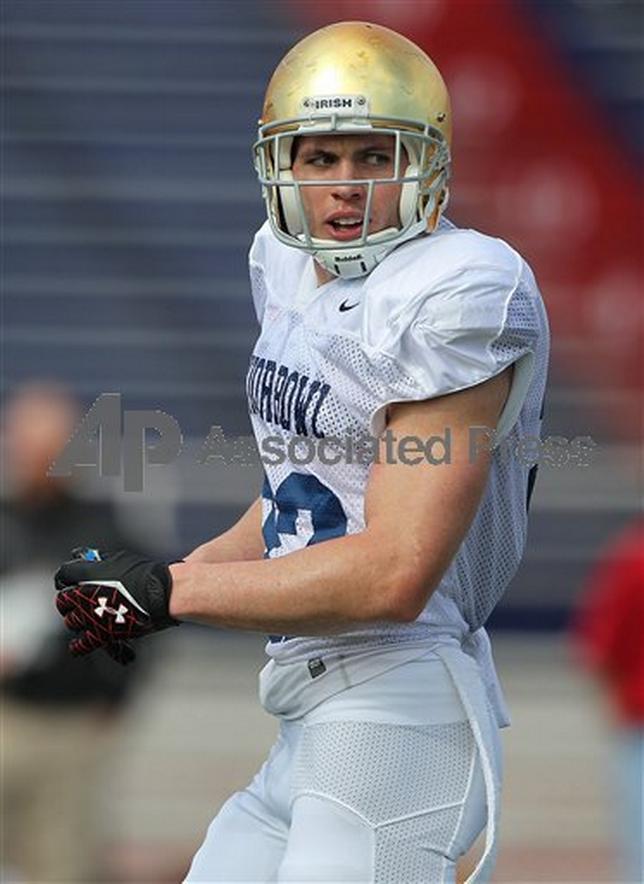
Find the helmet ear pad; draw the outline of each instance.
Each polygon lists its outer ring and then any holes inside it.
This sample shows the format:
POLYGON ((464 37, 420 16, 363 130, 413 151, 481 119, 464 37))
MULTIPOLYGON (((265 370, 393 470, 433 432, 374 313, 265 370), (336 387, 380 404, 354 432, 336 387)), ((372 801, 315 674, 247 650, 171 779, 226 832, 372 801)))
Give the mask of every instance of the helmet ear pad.
MULTIPOLYGON (((402 229, 418 220, 419 196, 420 183, 416 180, 402 184, 399 206, 399 220, 402 229)), ((416 139, 403 134, 401 138, 402 145, 408 158, 408 164, 402 176, 407 178, 419 175, 421 156, 416 139)))
MULTIPOLYGON (((277 187, 279 204, 287 232, 294 237, 303 233, 302 217, 300 211, 299 202, 295 186, 277 187)), ((293 181, 292 166, 293 161, 292 152, 294 137, 280 137, 279 142, 278 153, 276 165, 278 178, 286 182, 293 181)))
MULTIPOLYGON (((419 181, 413 181, 402 184, 399 206, 399 216, 400 224, 403 228, 408 224, 413 223, 416 218, 418 206, 419 185, 419 181)), ((417 163, 410 162, 404 173, 404 177, 411 177, 419 174, 417 163)))
MULTIPOLYGON (((277 188, 279 196, 280 206, 286 228, 289 234, 293 236, 297 236, 303 233, 302 216, 300 210, 298 197, 296 193, 296 187, 294 186, 281 186, 277 188)), ((284 169, 279 172, 280 179, 284 181, 293 181, 293 175, 291 169, 284 169)))

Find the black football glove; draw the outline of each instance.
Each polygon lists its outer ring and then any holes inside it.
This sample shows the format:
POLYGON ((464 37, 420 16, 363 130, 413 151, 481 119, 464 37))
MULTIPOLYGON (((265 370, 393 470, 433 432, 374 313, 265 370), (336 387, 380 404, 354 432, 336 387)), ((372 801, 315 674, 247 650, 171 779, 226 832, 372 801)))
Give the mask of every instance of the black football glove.
POLYGON ((168 564, 151 561, 137 554, 125 551, 102 553, 99 561, 87 561, 79 557, 79 551, 73 551, 76 558, 65 563, 55 575, 56 605, 67 627, 79 634, 69 642, 69 651, 76 656, 85 655, 102 648, 119 662, 125 664, 134 659, 135 653, 127 642, 180 623, 169 615, 168 608, 172 582, 168 564))

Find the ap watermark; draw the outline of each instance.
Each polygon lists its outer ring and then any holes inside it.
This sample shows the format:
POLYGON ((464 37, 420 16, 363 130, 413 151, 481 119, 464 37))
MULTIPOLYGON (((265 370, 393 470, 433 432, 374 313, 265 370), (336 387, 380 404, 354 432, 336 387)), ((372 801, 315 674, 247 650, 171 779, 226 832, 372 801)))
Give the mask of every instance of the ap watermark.
MULTIPOLYGON (((317 463, 327 466, 358 464, 368 467, 373 463, 416 465, 422 462, 438 467, 449 465, 453 457, 453 435, 450 427, 425 439, 411 435, 399 437, 387 428, 379 437, 357 431, 348 431, 344 434, 312 437, 288 434, 265 435, 258 445, 252 436, 227 438, 220 426, 214 425, 210 429, 195 460, 200 465, 275 466, 288 462, 295 467, 317 463)), ((120 393, 104 393, 98 397, 82 420, 74 434, 48 472, 51 477, 69 476, 79 469, 96 468, 101 477, 122 477, 124 492, 143 492, 146 467, 169 465, 178 459, 183 449, 183 436, 178 420, 161 410, 123 410, 120 393)), ((468 429, 468 457, 472 463, 483 454, 492 452, 503 461, 515 460, 527 468, 540 464, 553 467, 589 467, 598 446, 590 436, 577 436, 570 440, 562 436, 519 436, 514 433, 499 442, 495 431, 487 427, 473 426, 468 429)))

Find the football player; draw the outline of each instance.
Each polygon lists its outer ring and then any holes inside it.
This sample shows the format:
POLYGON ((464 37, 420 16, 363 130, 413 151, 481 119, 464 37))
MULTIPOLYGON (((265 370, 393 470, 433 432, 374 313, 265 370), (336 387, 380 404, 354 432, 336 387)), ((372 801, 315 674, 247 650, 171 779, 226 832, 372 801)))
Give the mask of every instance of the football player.
POLYGON ((501 774, 499 729, 509 722, 484 625, 522 559, 533 471, 521 458, 506 455, 525 436, 538 437, 548 358, 548 322, 532 272, 520 255, 504 241, 450 223, 445 217, 450 169, 451 110, 446 86, 433 62, 413 43, 386 28, 362 22, 343 22, 316 31, 290 50, 270 80, 254 151, 268 216, 249 251, 252 292, 261 329, 246 376, 249 408, 266 475, 262 492, 235 526, 170 566, 121 551, 95 562, 67 562, 56 575, 58 607, 76 636, 70 646, 75 654, 103 648, 124 659, 129 640, 185 620, 269 634, 267 663, 260 676, 260 702, 281 721, 279 739, 252 784, 230 798, 213 820, 186 881, 454 882, 457 862, 485 827, 485 851, 469 880, 489 881, 495 853, 501 774))

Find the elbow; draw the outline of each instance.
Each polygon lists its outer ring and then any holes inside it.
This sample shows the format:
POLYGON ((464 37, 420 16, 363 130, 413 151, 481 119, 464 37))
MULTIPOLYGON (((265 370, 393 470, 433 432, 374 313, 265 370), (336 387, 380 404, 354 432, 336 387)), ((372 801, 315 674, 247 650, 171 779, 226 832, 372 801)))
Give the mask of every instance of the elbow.
POLYGON ((399 597, 394 599, 390 608, 390 615, 388 619, 400 623, 410 623, 415 621, 420 615, 424 609, 430 594, 416 595, 407 593, 399 597))
POLYGON ((391 537, 385 537, 371 529, 356 537, 357 542, 364 543, 365 567, 360 569, 363 592, 359 593, 363 619, 391 622, 408 623, 417 619, 425 607, 441 576, 437 561, 419 546, 410 543, 392 542, 391 537))
POLYGON ((415 621, 425 608, 435 584, 421 572, 412 569, 404 568, 390 578, 385 595, 386 599, 386 610, 384 619, 395 622, 406 623, 415 621))

